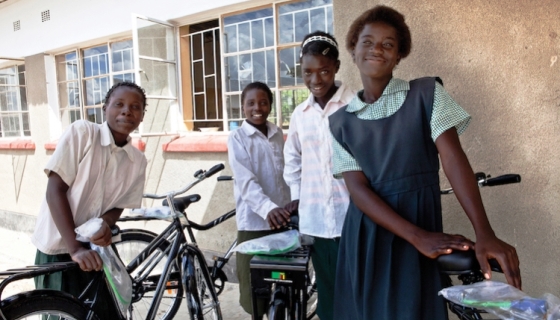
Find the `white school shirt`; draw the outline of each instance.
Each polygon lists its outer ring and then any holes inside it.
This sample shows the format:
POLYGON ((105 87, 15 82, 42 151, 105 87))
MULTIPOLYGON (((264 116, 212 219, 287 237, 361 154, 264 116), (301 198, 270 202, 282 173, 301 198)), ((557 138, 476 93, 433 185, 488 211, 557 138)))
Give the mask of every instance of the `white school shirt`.
MULTIPOLYGON (((117 208, 140 208, 144 186, 147 161, 143 153, 131 145, 129 136, 127 145, 121 148, 115 145, 114 139, 106 122, 100 125, 85 120, 81 120, 73 123, 67 128, 57 143, 57 147, 44 170, 48 177, 51 171, 57 173, 69 187, 67 194, 74 221, 76 227, 93 218, 99 217, 110 209, 117 208)), ((66 246, 52 218, 46 199, 44 199, 40 208, 34 233, 31 238, 32 242, 41 252, 52 255, 57 254, 68 253, 66 246)))
POLYGON ((284 161, 283 156, 284 139, 282 129, 267 121, 268 137, 266 137, 258 130, 245 120, 240 128, 230 133, 228 140, 228 160, 234 176, 234 195, 236 202, 236 218, 238 231, 250 231, 271 230, 266 218, 271 210, 286 205, 289 201, 289 189, 283 178, 284 161))
POLYGON ((336 81, 339 88, 323 109, 315 101, 313 95, 296 107, 291 117, 289 131, 284 152, 285 161, 284 178, 290 188, 292 200, 299 199, 299 229, 301 233, 323 238, 333 238, 340 237, 349 202, 349 193, 343 180, 333 178, 332 171, 332 136, 330 132, 328 117, 333 113, 350 102, 355 94, 352 90, 336 81))

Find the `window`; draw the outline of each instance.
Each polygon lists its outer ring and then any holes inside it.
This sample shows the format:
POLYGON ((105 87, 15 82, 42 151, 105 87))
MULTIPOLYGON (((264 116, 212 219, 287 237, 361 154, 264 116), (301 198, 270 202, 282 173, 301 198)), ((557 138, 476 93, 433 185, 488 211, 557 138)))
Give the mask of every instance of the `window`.
POLYGON ((308 0, 283 3, 261 7, 257 9, 222 16, 220 29, 218 21, 212 21, 196 25, 187 26, 180 29, 183 65, 181 74, 185 84, 183 87, 184 115, 185 122, 190 130, 197 130, 201 127, 213 126, 223 130, 237 127, 244 118, 241 109, 240 93, 248 83, 255 81, 265 82, 272 90, 275 102, 268 120, 284 127, 288 127, 291 114, 297 105, 305 100, 309 93, 302 80, 299 62, 299 47, 305 35, 318 30, 333 33, 332 0, 308 0))
POLYGON ((29 114, 26 97, 25 66, 23 65, 16 66, 0 69, 0 138, 7 137, 19 137, 30 136, 29 119, 29 114))
POLYGON ((79 119, 85 119, 97 123, 103 123, 102 103, 106 93, 113 84, 124 81, 134 81, 134 70, 132 40, 125 40, 74 51, 56 56, 58 86, 61 120, 64 127, 79 119))
POLYGON ((228 121, 238 122, 242 120, 240 95, 243 88, 249 83, 255 81, 265 82, 272 90, 277 101, 268 119, 283 127, 288 127, 290 116, 296 106, 307 98, 308 92, 303 83, 299 62, 299 47, 305 35, 316 30, 321 30, 332 33, 333 17, 331 0, 308 0, 295 2, 277 4, 276 8, 268 7, 261 9, 223 17, 223 28, 224 38, 223 59, 225 67, 225 96, 228 121))
MULTIPOLYGON (((189 26, 187 32, 188 34, 182 37, 185 41, 185 50, 189 50, 190 62, 186 70, 185 75, 192 80, 190 90, 188 97, 192 99, 192 112, 189 110, 185 110, 188 115, 186 118, 192 118, 192 126, 187 120, 187 127, 192 130, 198 130, 205 127, 222 129, 223 121, 221 70, 219 26, 218 20, 207 22, 189 26)), ((189 105, 189 99, 184 99, 185 103, 189 105)))

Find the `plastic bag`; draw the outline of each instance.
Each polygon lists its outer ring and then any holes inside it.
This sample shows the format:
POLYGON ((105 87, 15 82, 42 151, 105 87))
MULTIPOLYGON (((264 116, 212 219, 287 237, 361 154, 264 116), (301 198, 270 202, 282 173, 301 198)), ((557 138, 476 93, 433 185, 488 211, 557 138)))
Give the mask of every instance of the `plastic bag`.
POLYGON ((295 250, 301 246, 299 232, 296 230, 289 230, 287 231, 249 240, 237 245, 233 250, 241 253, 254 255, 261 254, 274 255, 289 252, 295 250))
POLYGON ((173 218, 173 214, 169 206, 160 206, 159 207, 143 208, 138 208, 130 210, 131 215, 138 215, 147 217, 151 217, 160 219, 165 220, 173 218))
MULTIPOLYGON (((124 265, 113 250, 111 246, 101 247, 91 243, 91 249, 97 252, 103 261, 103 269, 116 302, 123 316, 126 315, 128 309, 131 303, 132 297, 132 281, 124 265)), ((89 242, 91 237, 100 229, 103 221, 101 218, 93 218, 75 229, 77 236, 77 240, 89 242)))
POLYGON ((560 299, 551 294, 546 294, 539 298, 533 298, 512 286, 505 283, 490 281, 483 281, 468 285, 463 285, 453 286, 442 290, 438 293, 443 296, 448 300, 463 306, 476 308, 484 310, 503 319, 542 320, 552 320, 560 319, 560 299))

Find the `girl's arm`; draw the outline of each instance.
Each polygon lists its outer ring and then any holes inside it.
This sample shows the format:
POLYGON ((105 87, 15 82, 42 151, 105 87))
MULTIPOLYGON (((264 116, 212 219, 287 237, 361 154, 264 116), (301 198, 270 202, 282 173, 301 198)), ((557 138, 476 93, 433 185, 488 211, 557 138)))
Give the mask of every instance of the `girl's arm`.
POLYGON ((490 280, 491 274, 491 270, 487 259, 495 258, 502 268, 509 284, 521 289, 521 281, 518 257, 515 248, 497 238, 489 222, 484 209, 478 186, 475 180, 473 171, 462 148, 455 128, 451 128, 440 135, 436 140, 436 146, 438 150, 444 171, 462 207, 473 225, 476 237, 475 251, 482 270, 486 278, 490 280))
POLYGON ((56 172, 51 171, 48 177, 48 181, 46 195, 47 202, 54 222, 66 245, 69 253, 73 261, 77 262, 83 271, 101 270, 102 266, 102 261, 97 253, 91 250, 88 250, 82 246, 80 242, 76 240, 75 226, 67 195, 69 187, 56 172))
POLYGON ((342 173, 344 179, 353 201, 359 209, 367 215, 375 223, 407 241, 413 245, 424 255, 431 258, 435 258, 440 255, 445 254, 449 254, 453 249, 460 250, 466 250, 474 245, 472 242, 464 237, 459 235, 452 235, 440 233, 429 232, 411 223, 399 215, 382 200, 370 187, 368 180, 362 171, 348 171, 342 173))

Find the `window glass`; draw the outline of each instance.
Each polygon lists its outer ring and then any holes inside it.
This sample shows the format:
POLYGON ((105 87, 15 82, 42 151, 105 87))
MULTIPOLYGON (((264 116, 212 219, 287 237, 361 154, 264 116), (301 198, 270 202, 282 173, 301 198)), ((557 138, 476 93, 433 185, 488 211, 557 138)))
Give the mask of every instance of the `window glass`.
POLYGON ((189 26, 184 29, 187 35, 190 54, 185 62, 189 65, 191 88, 186 96, 192 97, 192 110, 185 113, 185 122, 193 121, 193 131, 201 127, 215 125, 220 120, 219 127, 224 130, 232 130, 239 127, 244 117, 241 111, 240 95, 244 87, 251 82, 258 81, 266 83, 271 89, 278 101, 274 101, 269 120, 281 126, 287 126, 293 109, 307 97, 309 93, 302 80, 299 58, 299 48, 304 36, 313 31, 320 30, 332 33, 332 0, 308 0, 300 1, 283 2, 252 10, 227 14, 221 17, 222 26, 217 20, 189 26), (215 34, 211 36, 210 30, 216 30, 215 34))
POLYGON ((26 95, 25 68, 24 64, 0 69, 0 137, 19 137, 30 136, 29 117, 26 95))
POLYGON ((103 101, 108 90, 113 84, 124 81, 135 82, 133 50, 132 40, 128 40, 118 41, 57 55, 55 58, 58 83, 58 89, 61 121, 64 127, 77 120, 84 119, 97 123, 104 122, 102 109, 103 101))

